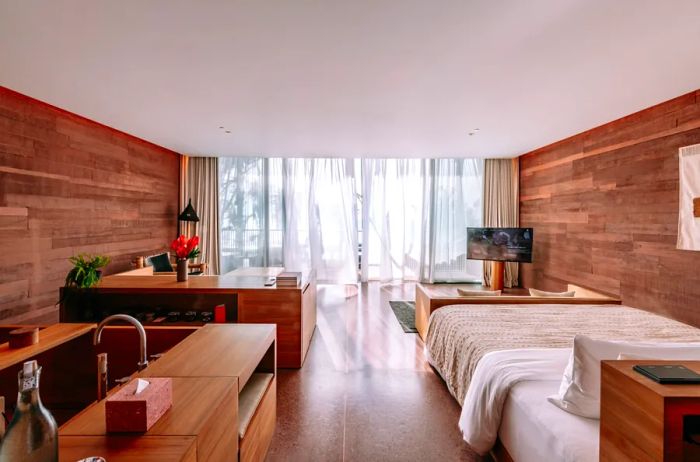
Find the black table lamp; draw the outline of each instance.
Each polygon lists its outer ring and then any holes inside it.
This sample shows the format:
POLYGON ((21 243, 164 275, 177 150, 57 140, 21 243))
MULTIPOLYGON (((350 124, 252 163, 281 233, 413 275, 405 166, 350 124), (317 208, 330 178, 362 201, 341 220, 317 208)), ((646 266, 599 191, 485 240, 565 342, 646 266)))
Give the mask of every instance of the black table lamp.
POLYGON ((199 218, 196 213, 191 203, 191 199, 189 199, 187 205, 178 217, 179 221, 192 222, 198 222, 199 218))
POLYGON ((186 231, 187 229, 186 235, 190 234, 189 233, 189 223, 192 222, 196 223, 200 220, 196 213, 191 203, 191 199, 189 199, 187 205, 178 217, 178 220, 181 221, 187 222, 186 231))

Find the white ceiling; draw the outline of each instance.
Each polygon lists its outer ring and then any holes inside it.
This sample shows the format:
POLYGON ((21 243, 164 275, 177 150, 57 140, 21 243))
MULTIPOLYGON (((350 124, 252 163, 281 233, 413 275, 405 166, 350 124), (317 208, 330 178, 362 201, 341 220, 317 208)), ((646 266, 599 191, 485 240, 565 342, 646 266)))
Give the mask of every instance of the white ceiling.
POLYGON ((256 0, 218 1, 128 0, 70 1, 0 0, 0 84, 182 153, 229 156, 240 155, 382 157, 514 156, 700 87, 700 0, 256 0), (467 134, 477 126, 481 130, 474 137, 467 134))

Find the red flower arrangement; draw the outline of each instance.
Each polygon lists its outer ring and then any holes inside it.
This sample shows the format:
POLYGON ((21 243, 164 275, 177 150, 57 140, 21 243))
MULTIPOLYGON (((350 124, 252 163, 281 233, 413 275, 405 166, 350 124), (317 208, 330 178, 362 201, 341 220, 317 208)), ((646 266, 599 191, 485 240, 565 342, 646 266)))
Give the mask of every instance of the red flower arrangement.
POLYGON ((188 240, 184 235, 181 235, 171 243, 171 248, 176 254, 177 260, 187 260, 196 258, 200 253, 200 249, 197 247, 199 243, 199 236, 194 236, 188 240))

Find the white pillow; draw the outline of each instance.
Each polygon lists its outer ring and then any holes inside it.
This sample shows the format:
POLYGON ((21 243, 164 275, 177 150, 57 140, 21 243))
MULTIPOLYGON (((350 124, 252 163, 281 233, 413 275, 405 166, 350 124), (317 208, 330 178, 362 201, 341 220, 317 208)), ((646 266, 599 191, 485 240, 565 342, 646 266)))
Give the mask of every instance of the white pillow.
POLYGON ((551 292, 534 289, 530 288, 529 290, 530 296, 537 297, 575 297, 575 291, 559 292, 551 292))
POLYGON ((566 411, 579 416, 600 419, 600 385, 601 379, 600 364, 601 360, 614 360, 622 355, 626 355, 657 359, 676 360, 700 360, 700 343, 637 343, 594 340, 581 334, 574 337, 574 346, 560 386, 558 395, 548 397, 548 401, 566 411))
POLYGON ((461 289, 457 289, 459 295, 464 296, 501 296, 501 290, 494 291, 480 290, 473 290, 461 289))

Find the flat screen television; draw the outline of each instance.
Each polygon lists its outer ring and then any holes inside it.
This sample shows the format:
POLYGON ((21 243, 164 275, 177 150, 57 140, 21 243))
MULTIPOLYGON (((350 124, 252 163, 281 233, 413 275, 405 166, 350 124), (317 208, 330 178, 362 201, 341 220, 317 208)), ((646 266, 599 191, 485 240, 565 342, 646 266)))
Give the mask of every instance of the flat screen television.
POLYGON ((483 228, 467 228, 467 259, 498 261, 531 263, 532 259, 533 237, 534 239, 533 228, 500 228, 487 227, 483 228))

